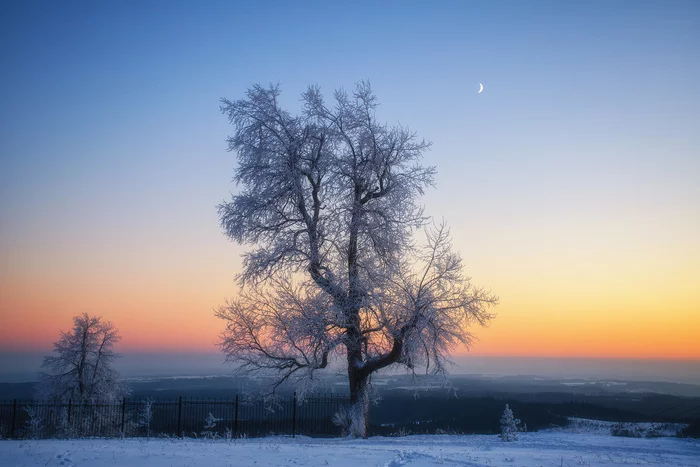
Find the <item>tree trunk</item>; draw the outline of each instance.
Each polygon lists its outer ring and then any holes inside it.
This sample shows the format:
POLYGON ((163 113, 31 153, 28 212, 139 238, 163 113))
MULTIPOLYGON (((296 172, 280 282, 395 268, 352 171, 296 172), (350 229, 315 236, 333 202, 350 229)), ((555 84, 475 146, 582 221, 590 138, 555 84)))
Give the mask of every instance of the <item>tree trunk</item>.
POLYGON ((359 437, 366 438, 368 435, 369 421, 369 395, 368 378, 361 369, 356 366, 349 366, 348 371, 351 404, 350 415, 351 419, 350 434, 354 437, 359 437))
POLYGON ((347 329, 347 337, 346 346, 351 407, 350 414, 350 435, 354 437, 359 437, 366 438, 368 433, 369 415, 368 373, 365 371, 362 350, 362 345, 361 334, 359 330, 359 314, 355 313, 354 317, 357 324, 347 329))

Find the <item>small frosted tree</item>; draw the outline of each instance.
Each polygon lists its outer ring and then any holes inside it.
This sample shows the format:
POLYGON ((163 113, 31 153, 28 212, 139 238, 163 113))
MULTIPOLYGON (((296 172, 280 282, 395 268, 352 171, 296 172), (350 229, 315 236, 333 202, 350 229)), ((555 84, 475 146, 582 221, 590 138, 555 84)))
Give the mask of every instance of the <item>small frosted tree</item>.
POLYGON ((54 345, 54 355, 45 357, 42 366, 40 397, 66 403, 69 399, 76 403, 89 403, 97 401, 114 401, 126 396, 130 391, 111 364, 119 356, 111 349, 120 339, 117 329, 110 322, 104 321, 99 317, 85 313, 73 318, 74 325, 71 332, 61 332, 61 337, 54 345))
POLYGON ((37 439, 41 438, 43 431, 43 423, 42 418, 37 408, 29 405, 24 407, 27 414, 28 419, 26 423, 29 439, 37 439))
POLYGON ((508 404, 506 404, 502 417, 500 421, 501 425, 501 431, 500 438, 506 442, 513 441, 517 441, 517 433, 519 430, 518 425, 522 422, 518 419, 515 419, 514 416, 513 411, 510 409, 508 404))
POLYGON ((228 140, 229 150, 237 152, 238 164, 234 178, 240 189, 233 199, 218 206, 222 226, 228 238, 253 247, 244 256, 238 297, 219 309, 217 315, 227 322, 219 344, 227 357, 244 374, 263 373, 274 377, 273 390, 286 381, 295 382, 301 395, 317 371, 328 367, 331 360, 342 361, 347 371, 352 417, 351 435, 364 437, 367 433, 372 374, 392 366, 443 375, 451 351, 470 347, 470 325, 488 323, 492 316, 487 309, 498 301, 488 291, 471 285, 458 254, 452 250, 446 225, 425 229, 427 222, 418 198, 434 183, 435 169, 419 161, 430 145, 405 127, 385 125, 376 119, 377 99, 366 82, 360 82, 351 95, 341 90, 335 92, 333 104, 327 105, 319 89, 311 86, 302 96, 303 114, 294 116, 279 106, 279 88, 250 88, 245 99, 235 101, 223 100, 221 108, 235 129, 228 140))
POLYGON ((210 411, 205 420, 204 430, 201 434, 206 438, 211 439, 218 437, 217 433, 214 429, 216 426, 217 422, 221 420, 213 415, 210 411))
POLYGON ((142 403, 142 405, 138 413, 138 426, 144 427, 146 431, 147 438, 150 438, 151 425, 153 417, 154 411, 154 402, 152 398, 146 398, 142 403))

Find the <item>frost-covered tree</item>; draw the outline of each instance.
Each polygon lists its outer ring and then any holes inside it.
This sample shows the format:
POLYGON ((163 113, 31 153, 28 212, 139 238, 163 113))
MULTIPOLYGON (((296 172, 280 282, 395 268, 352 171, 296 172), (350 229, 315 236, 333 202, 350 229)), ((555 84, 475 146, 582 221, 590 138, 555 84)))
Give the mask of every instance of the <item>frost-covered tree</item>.
POLYGON ((508 404, 506 404, 502 417, 500 421, 501 425, 501 431, 500 438, 504 441, 508 442, 517 440, 517 433, 519 429, 518 425, 522 422, 518 419, 515 419, 513 413, 508 404))
POLYGON ((138 426, 145 428, 146 432, 147 438, 150 438, 151 423, 152 423, 154 411, 154 400, 149 397, 142 401, 142 405, 138 413, 138 426))
POLYGON ((213 439, 218 436, 217 432, 213 429, 216 427, 217 422, 222 419, 215 417, 210 411, 205 420, 204 431, 201 432, 202 436, 209 439, 213 439))
POLYGON ((29 405, 25 406, 25 411, 27 415, 28 420, 26 422, 27 431, 29 439, 41 439, 43 432, 43 421, 38 409, 29 405))
POLYGON ((53 355, 45 357, 42 366, 42 384, 39 392, 44 398, 66 402, 70 400, 76 403, 86 403, 98 401, 111 401, 120 399, 128 394, 128 389, 112 365, 117 356, 111 347, 120 339, 117 329, 109 322, 104 321, 99 317, 85 313, 73 318, 73 329, 69 332, 61 332, 61 337, 54 345, 53 355))
POLYGON ((345 359, 354 420, 352 434, 366 436, 371 374, 392 365, 402 365, 412 371, 420 367, 429 373, 443 374, 449 353, 459 345, 469 346, 472 337, 467 328, 474 323, 485 324, 493 317, 487 310, 497 299, 468 281, 459 255, 453 251, 446 226, 429 227, 418 199, 432 183, 436 169, 420 165, 422 154, 430 146, 406 128, 379 123, 375 116, 378 101, 364 81, 350 94, 336 90, 332 107, 326 104, 319 89, 311 86, 302 96, 303 112, 296 117, 280 107, 278 87, 252 87, 244 100, 222 100, 221 109, 235 129, 228 141, 229 150, 237 154, 238 164, 234 179, 240 191, 219 207, 221 225, 231 240, 254 247, 244 254, 243 270, 238 278, 242 291, 216 313, 226 321, 220 347, 242 373, 273 373, 276 377, 272 390, 287 380, 308 384, 316 371, 327 367, 333 358, 345 359), (424 246, 417 246, 417 234, 425 232, 424 246))

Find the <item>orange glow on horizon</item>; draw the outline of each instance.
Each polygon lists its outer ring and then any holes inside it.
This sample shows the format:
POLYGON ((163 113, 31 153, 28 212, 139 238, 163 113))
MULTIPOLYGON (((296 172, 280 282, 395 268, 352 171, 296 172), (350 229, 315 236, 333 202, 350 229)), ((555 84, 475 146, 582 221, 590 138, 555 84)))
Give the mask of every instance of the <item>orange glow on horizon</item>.
MULTIPOLYGON (((515 264, 508 269, 501 269, 488 259, 481 263, 478 258, 467 267, 480 272, 478 284, 489 284, 500 299, 495 318, 488 328, 471 328, 476 338, 469 354, 483 356, 676 359, 700 359, 700 292, 695 288, 696 271, 690 262, 668 274, 644 276, 640 271, 624 275, 622 270, 598 268, 586 272, 581 265, 577 271, 562 273, 564 265, 553 261, 539 269, 539 275, 525 280, 529 266, 515 264)), ((214 316, 214 309, 235 293, 233 265, 241 264, 233 248, 225 262, 217 257, 216 268, 207 267, 215 260, 204 257, 188 277, 175 271, 148 275, 116 271, 112 275, 92 276, 81 271, 34 274, 17 272, 1 277, 0 310, 3 325, 0 329, 0 350, 49 350, 61 331, 70 330, 73 316, 83 312, 98 314, 117 325, 122 338, 116 349, 120 352, 218 352, 217 341, 225 323, 214 316)))
MULTIPOLYGON (((148 296, 123 295, 100 300, 104 291, 94 290, 83 294, 80 300, 64 289, 45 289, 43 294, 32 293, 28 284, 14 283, 1 298, 2 310, 14 310, 1 316, 4 324, 0 332, 1 350, 49 350, 61 331, 70 330, 72 316, 83 311, 99 314, 119 327, 122 338, 116 349, 121 352, 147 351, 152 352, 218 352, 216 341, 225 324, 214 316, 214 309, 226 295, 225 290, 210 290, 208 296, 197 297, 196 290, 181 289, 178 299, 169 299, 167 294, 159 295, 154 291, 148 296)), ((469 354, 483 356, 601 358, 700 359, 699 337, 700 317, 689 310, 679 310, 662 320, 657 312, 631 312, 627 310, 611 310, 587 311, 585 306, 559 313, 555 304, 540 307, 538 311, 515 307, 502 295, 496 318, 488 328, 472 328, 476 337, 469 354)), ((223 289, 234 287, 221 283, 223 289)))

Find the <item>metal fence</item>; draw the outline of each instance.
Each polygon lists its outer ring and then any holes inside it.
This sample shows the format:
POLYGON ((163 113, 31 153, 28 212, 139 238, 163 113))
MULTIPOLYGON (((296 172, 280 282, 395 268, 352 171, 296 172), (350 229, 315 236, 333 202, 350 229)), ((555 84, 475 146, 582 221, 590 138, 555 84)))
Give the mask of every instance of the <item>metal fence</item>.
POLYGON ((272 435, 336 436, 341 434, 341 429, 333 423, 333 415, 349 405, 348 397, 335 395, 307 397, 302 401, 297 400, 296 394, 271 400, 252 400, 238 396, 228 398, 157 400, 124 400, 120 402, 80 404, 30 400, 17 400, 0 402, 0 438, 27 438, 122 437, 171 436, 223 438, 234 437, 254 437, 272 435))

